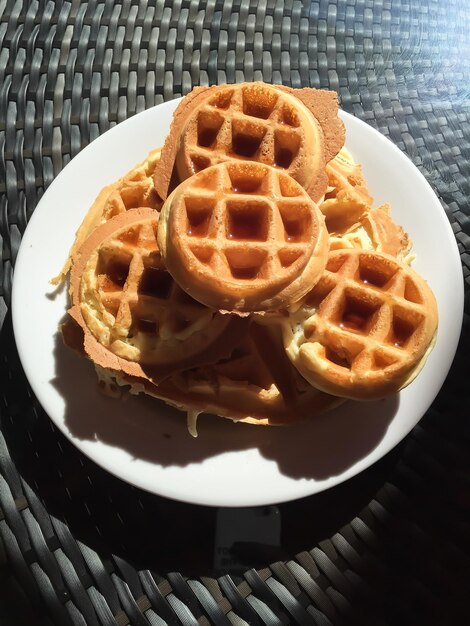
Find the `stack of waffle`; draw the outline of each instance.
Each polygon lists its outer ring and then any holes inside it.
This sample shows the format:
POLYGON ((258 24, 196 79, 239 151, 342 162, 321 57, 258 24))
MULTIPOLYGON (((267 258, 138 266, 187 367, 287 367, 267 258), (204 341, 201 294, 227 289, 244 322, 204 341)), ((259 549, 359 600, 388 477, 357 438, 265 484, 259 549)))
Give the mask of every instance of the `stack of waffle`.
POLYGON ((66 343, 94 362, 102 387, 110 394, 147 393, 188 412, 193 434, 195 416, 202 411, 253 424, 290 424, 334 407, 347 398, 370 399, 397 392, 417 375, 433 343, 437 327, 437 305, 426 282, 410 268, 411 242, 401 227, 394 223, 388 206, 373 207, 366 180, 344 145, 344 133, 335 93, 310 89, 297 90, 258 83, 195 88, 177 107, 166 143, 130 172, 101 192, 83 222, 60 280, 70 271, 70 317, 61 329, 66 343))

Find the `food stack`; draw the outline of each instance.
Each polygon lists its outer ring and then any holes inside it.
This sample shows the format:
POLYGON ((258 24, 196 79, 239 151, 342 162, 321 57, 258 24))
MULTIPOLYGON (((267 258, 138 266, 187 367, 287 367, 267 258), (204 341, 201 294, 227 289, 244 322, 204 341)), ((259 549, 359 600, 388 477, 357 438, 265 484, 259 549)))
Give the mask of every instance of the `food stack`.
POLYGON ((101 386, 110 394, 147 393, 188 412, 190 430, 194 435, 196 414, 205 412, 256 424, 290 424, 329 409, 348 399, 372 399, 396 392, 415 378, 433 344, 437 326, 437 303, 427 283, 410 267, 412 245, 405 231, 393 221, 388 205, 374 207, 361 168, 344 147, 345 134, 335 93, 311 89, 295 89, 258 83, 195 88, 177 107, 166 143, 131 172, 102 191, 83 221, 61 279, 70 270, 70 316, 62 331, 66 343, 95 363, 101 386))

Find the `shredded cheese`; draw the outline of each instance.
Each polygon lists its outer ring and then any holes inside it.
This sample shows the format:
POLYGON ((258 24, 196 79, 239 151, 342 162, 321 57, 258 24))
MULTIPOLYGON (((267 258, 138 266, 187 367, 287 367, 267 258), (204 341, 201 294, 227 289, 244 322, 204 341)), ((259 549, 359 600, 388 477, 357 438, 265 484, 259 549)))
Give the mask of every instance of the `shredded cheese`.
POLYGON ((187 413, 187 424, 188 430, 191 436, 195 438, 199 437, 198 436, 197 427, 197 417, 203 412, 193 408, 188 408, 187 413))

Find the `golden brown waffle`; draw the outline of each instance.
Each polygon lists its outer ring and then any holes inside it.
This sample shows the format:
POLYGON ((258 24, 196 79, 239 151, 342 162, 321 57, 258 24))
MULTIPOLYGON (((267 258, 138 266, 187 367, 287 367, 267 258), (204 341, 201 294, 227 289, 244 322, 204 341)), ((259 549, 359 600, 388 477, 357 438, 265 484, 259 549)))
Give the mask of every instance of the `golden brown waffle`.
POLYGON ((346 248, 360 248, 368 250, 372 250, 397 257, 400 261, 408 261, 412 243, 409 237, 402 227, 394 222, 390 214, 390 207, 386 204, 372 208, 371 204, 373 200, 369 192, 366 180, 363 175, 361 166, 356 164, 353 157, 347 148, 343 147, 336 157, 326 166, 329 180, 329 187, 324 200, 319 206, 325 217, 325 221, 330 237, 330 250, 346 248))
POLYGON ((66 276, 70 268, 72 257, 94 229, 107 221, 112 217, 130 209, 143 208, 147 207, 159 211, 162 205, 162 201, 158 196, 153 183, 153 176, 155 167, 161 156, 161 148, 157 148, 149 153, 146 159, 131 170, 117 181, 103 188, 88 211, 78 230, 68 258, 60 274, 51 280, 51 284, 59 284, 66 276))
POLYGON ((263 84, 256 83, 252 85, 225 86, 219 89, 200 105, 189 119, 180 139, 180 148, 175 159, 179 178, 183 180, 203 169, 230 159, 252 160, 283 169, 303 186, 307 188, 313 172, 324 168, 323 136, 319 125, 300 100, 288 94, 263 84))
POLYGON ((371 207, 373 200, 368 190, 361 166, 356 164, 350 152, 344 146, 336 157, 326 165, 329 185, 323 201, 319 205, 324 215, 329 233, 333 235, 341 235, 356 227, 360 219, 371 207))
POLYGON ((354 249, 331 251, 325 272, 305 300, 303 310, 298 310, 285 329, 285 345, 292 362, 310 383, 323 391, 344 397, 359 399, 378 398, 401 389, 412 381, 422 366, 435 337, 438 317, 437 306, 433 293, 425 281, 410 268, 390 256, 354 249))
POLYGON ((158 213, 151 208, 130 210, 113 217, 95 230, 72 258, 71 286, 72 308, 69 312, 85 333, 85 351, 94 362, 102 366, 140 376, 147 375, 158 376, 179 367, 190 367, 193 363, 210 362, 231 351, 231 344, 226 335, 233 320, 208 309, 182 291, 163 266, 156 239, 158 213))
POLYGON ((356 163, 352 155, 347 148, 343 146, 337 155, 326 166, 329 184, 325 199, 335 199, 340 193, 348 192, 361 198, 364 203, 369 205, 374 201, 369 191, 367 182, 362 171, 362 166, 356 163))
POLYGON ((412 246, 412 242, 408 235, 401 226, 395 223, 390 214, 390 205, 383 205, 379 207, 369 208, 360 216, 356 222, 345 231, 338 234, 334 232, 330 234, 330 251, 347 248, 360 248, 366 250, 373 250, 396 257, 400 261, 409 263, 411 259, 410 253, 412 246))
POLYGON ((202 412, 211 413, 234 420, 260 425, 276 425, 291 424, 317 415, 341 403, 342 399, 320 392, 305 381, 290 363, 283 348, 279 328, 272 326, 266 327, 244 320, 248 328, 230 357, 221 360, 215 364, 176 373, 157 386, 133 380, 123 375, 113 378, 120 385, 130 385, 133 393, 144 392, 164 400, 170 404, 191 414, 202 412))
POLYGON ((158 148, 150 153, 145 161, 138 166, 134 168, 119 181, 116 187, 107 198, 101 212, 101 222, 106 221, 112 217, 130 209, 139 208, 151 208, 159 212, 163 203, 156 191, 153 184, 153 175, 156 165, 160 159, 162 149, 158 148))
POLYGON ((195 298, 206 305, 225 311, 244 312, 263 311, 284 307, 301 298, 315 283, 325 266, 328 252, 328 237, 322 214, 303 188, 287 174, 266 165, 243 161, 228 161, 202 171, 182 183, 167 200, 162 209, 158 232, 159 245, 166 266, 178 284, 195 298))
POLYGON ((337 116, 338 106, 336 94, 312 89, 302 89, 298 90, 256 82, 196 89, 185 97, 175 112, 171 129, 162 152, 162 160, 155 172, 155 186, 162 198, 166 198, 169 192, 180 182, 201 170, 228 159, 252 160, 283 169, 298 181, 316 202, 323 196, 328 183, 325 171, 326 163, 334 157, 344 143, 344 126, 337 116))

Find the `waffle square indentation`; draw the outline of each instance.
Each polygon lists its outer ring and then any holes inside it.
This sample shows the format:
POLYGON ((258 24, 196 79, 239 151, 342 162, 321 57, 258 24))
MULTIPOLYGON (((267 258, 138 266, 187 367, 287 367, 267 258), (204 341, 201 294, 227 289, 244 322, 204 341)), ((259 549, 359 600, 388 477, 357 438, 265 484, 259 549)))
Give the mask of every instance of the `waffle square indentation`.
POLYGON ((361 255, 359 261, 359 280, 365 284, 381 289, 391 280, 396 273, 398 268, 395 264, 391 264, 385 259, 381 259, 376 256, 361 255))
POLYGON ((141 295, 145 295, 160 299, 168 300, 171 290, 173 284, 173 280, 169 272, 161 268, 150 266, 144 268, 143 272, 139 281, 138 292, 141 295))
POLYGON ((227 203, 227 211, 228 215, 226 235, 228 239, 235 240, 260 241, 266 241, 268 233, 269 205, 261 200, 254 200, 246 201, 229 200, 227 203))
POLYGON ((274 155, 275 165, 284 169, 288 169, 299 152, 301 141, 300 136, 294 131, 286 128, 284 131, 279 129, 275 131, 274 144, 274 155))
POLYGON ((260 147, 267 130, 266 128, 258 123, 255 123, 244 120, 240 120, 234 119, 232 122, 232 150, 234 154, 241 157, 250 158, 255 157, 260 147))
POLYGON ((247 250, 243 248, 232 248, 225 251, 225 255, 233 278, 244 280, 252 280, 262 275, 263 267, 267 257, 267 251, 259 249, 253 249, 247 250))
POLYGON ((243 111, 246 115, 262 119, 268 119, 273 111, 279 96, 272 90, 260 88, 259 86, 254 86, 252 87, 247 87, 243 89, 243 111))
POLYGON ((208 234, 211 217, 215 206, 215 199, 210 197, 200 196, 197 195, 193 196, 185 196, 185 204, 187 219, 187 234, 192 237, 206 237, 208 234))
POLYGON ((300 202, 290 202, 280 201, 278 204, 279 211, 282 219, 284 230, 284 235, 285 241, 294 243, 306 241, 310 238, 310 231, 311 211, 309 206, 300 202))
POLYGON ((216 140, 221 127, 224 121, 224 119, 222 115, 216 111, 212 110, 204 110, 199 113, 197 124, 197 141, 199 146, 208 148, 212 146, 216 140))

